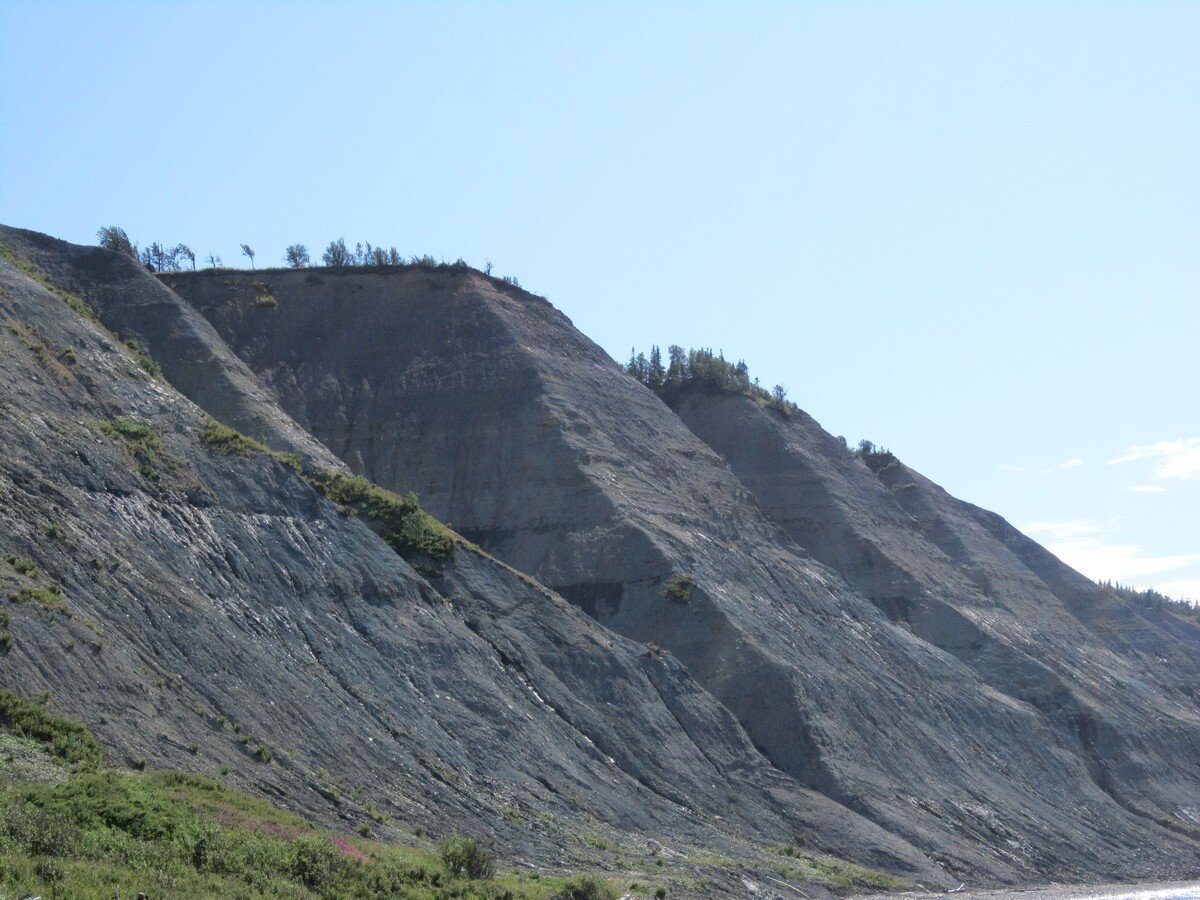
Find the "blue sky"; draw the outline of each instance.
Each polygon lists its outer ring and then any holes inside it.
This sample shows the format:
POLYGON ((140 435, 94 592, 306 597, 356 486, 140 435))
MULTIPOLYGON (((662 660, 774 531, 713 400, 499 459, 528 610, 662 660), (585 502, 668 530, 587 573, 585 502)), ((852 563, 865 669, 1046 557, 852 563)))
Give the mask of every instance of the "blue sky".
POLYGON ((235 264, 244 240, 269 264, 296 240, 317 248, 339 236, 495 267, 550 299, 620 361, 633 344, 711 345, 746 360, 767 385, 777 382, 832 432, 879 442, 959 496, 1000 512, 1088 574, 1200 598, 1200 12, 1200 3, 424 4, 5 2, 0 52, 0 220, 88 243, 100 225, 121 224, 136 241, 182 242, 235 264))

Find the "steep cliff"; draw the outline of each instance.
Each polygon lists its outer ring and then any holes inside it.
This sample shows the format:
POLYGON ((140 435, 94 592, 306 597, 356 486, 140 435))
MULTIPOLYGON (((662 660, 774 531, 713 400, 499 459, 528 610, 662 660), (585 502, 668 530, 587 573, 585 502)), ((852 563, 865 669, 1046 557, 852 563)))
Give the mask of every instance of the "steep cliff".
MULTIPOLYGON (((1106 682, 1092 684, 1086 643, 1058 647, 1061 666, 1037 660, 1032 644, 1010 648, 1000 630, 980 629, 968 604, 953 600, 973 585, 972 575, 927 537, 879 479, 842 450, 831 464, 848 483, 776 503, 728 448, 685 411, 682 419, 618 367, 547 302, 469 270, 407 267, 392 269, 171 275, 163 280, 201 312, 298 422, 354 469, 396 490, 416 490, 428 508, 506 562, 533 574, 605 625, 636 641, 668 647, 702 687, 731 712, 756 748, 781 771, 917 846, 953 873, 1011 881, 1197 871, 1197 845, 1173 819, 1190 814, 1178 798, 1196 795, 1194 698, 1166 693, 1170 676, 1130 687, 1120 702, 1100 703, 1111 687, 1139 670, 1137 660, 1112 661, 1106 682), (926 621, 918 628, 906 603, 928 597, 926 621), (1126 734, 1120 741, 1103 728, 1108 717, 1126 734), (1147 750, 1140 741, 1162 738, 1166 747, 1147 750), (1184 765, 1166 771, 1176 752, 1184 765), (798 530, 788 518, 812 520, 798 530), (275 305, 254 302, 268 292, 275 305), (1148 707, 1131 708, 1140 693, 1148 707)), ((806 479, 782 450, 762 471, 782 481, 806 479)), ((1039 628, 1036 598, 1027 598, 1025 628, 1039 628)), ((1013 580, 1035 577, 1003 558, 1013 580)))
POLYGON ((1087 765, 1094 782, 1130 812, 1183 831, 1200 823, 1195 780, 1200 768, 1200 663, 1195 622, 1183 619, 1148 621, 1137 609, 1075 572, 996 515, 956 499, 884 451, 858 459, 803 412, 782 413, 742 396, 691 390, 673 394, 671 404, 693 432, 724 457, 767 514, 793 538, 842 575, 896 623, 968 664, 989 686, 1037 710, 1087 765))
MULTIPOLYGON (((461 829, 491 841, 510 863, 599 866, 685 881, 701 893, 741 892, 742 877, 778 877, 779 858, 764 849, 807 836, 809 846, 936 882, 937 867, 904 840, 804 787, 762 758, 735 720, 672 655, 620 637, 533 581, 456 538, 445 559, 395 551, 371 525, 314 490, 312 475, 340 466, 272 401, 258 380, 184 302, 127 258, 2 228, 0 268, 0 423, 0 595, 5 596, 10 646, 0 650, 0 685, 27 695, 48 692, 53 708, 91 726, 115 763, 134 760, 226 777, 320 821, 343 826, 364 822, 397 839, 414 840, 413 827, 438 835, 461 829), (213 441, 206 409, 238 421, 268 445, 298 454, 277 458, 244 443, 213 441), (130 351, 122 341, 135 336, 142 350, 130 351)), ((857 871, 832 861, 822 870, 795 862, 793 875, 855 880, 857 871)))

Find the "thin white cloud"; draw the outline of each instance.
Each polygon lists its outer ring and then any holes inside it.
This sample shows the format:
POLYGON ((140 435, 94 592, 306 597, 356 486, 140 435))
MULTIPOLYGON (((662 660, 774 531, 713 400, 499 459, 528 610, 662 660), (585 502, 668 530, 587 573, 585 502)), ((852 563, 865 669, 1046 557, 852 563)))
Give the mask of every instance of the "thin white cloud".
POLYGON ((1073 520, 1045 521, 1030 522, 1019 526, 1020 530, 1031 535, 1043 537, 1050 540, 1064 541, 1081 537, 1087 535, 1098 535, 1110 527, 1086 518, 1073 520))
POLYGON ((1095 537, 1074 539, 1050 543, 1045 546, 1068 565, 1091 578, 1099 580, 1112 580, 1125 583, 1177 569, 1200 560, 1200 554, 1164 556, 1148 556, 1143 548, 1135 544, 1108 543, 1095 537))
POLYGON ((1200 473, 1200 437, 1167 441, 1162 441, 1148 445, 1133 445, 1123 454, 1108 461, 1108 465, 1121 464, 1141 460, 1153 460, 1155 464, 1154 477, 1160 479, 1188 479, 1200 473))
POLYGON ((1140 493, 1158 493, 1165 492, 1167 489, 1159 485, 1132 485, 1127 487, 1128 491, 1140 493))
POLYGON ((1173 581, 1159 582, 1142 587, 1153 587, 1156 591, 1174 599, 1188 600, 1194 602, 1200 602, 1200 579, 1185 579, 1173 581))
POLYGON ((1038 474, 1045 475, 1053 474, 1075 468, 1083 465, 1084 461, 1082 458, 1073 458, 1058 464, 1038 470, 1038 474))
POLYGON ((1169 572, 1200 561, 1200 554, 1152 555, 1138 544, 1114 542, 1110 535, 1121 519, 1117 517, 1102 521, 1087 519, 1031 522, 1020 526, 1021 530, 1045 542, 1044 546, 1069 566, 1096 580, 1111 580, 1123 583, 1145 584, 1148 576, 1169 572))
POLYGON ((1036 474, 1044 476, 1054 474, 1081 466, 1085 461, 1081 458, 1073 458, 1056 464, 1038 469, 1031 469, 1022 466, 1007 464, 1000 464, 999 469, 1006 472, 1021 474, 1036 474))

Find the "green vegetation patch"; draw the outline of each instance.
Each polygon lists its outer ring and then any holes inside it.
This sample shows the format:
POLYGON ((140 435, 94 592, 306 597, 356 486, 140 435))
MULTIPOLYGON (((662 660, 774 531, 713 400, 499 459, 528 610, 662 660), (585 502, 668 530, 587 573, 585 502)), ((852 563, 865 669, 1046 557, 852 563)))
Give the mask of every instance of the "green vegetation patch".
POLYGON ((0 257, 6 260, 18 268, 21 272, 67 304, 71 308, 81 315, 98 324, 99 319, 93 309, 79 297, 57 286, 34 264, 18 257, 6 245, 0 244, 0 257))
POLYGON ((159 363, 134 340, 126 340, 124 344, 137 364, 152 377, 159 380, 163 380, 163 371, 159 363))
POLYGON ((263 453, 285 464, 301 475, 311 485, 334 503, 372 523, 389 546, 402 555, 423 555, 440 561, 449 556, 458 538, 450 529, 426 513, 421 507, 415 494, 401 495, 380 487, 361 477, 350 477, 331 470, 305 472, 297 454, 270 450, 263 443, 209 418, 201 434, 201 442, 208 450, 243 457, 263 453))
POLYGON ((51 584, 48 588, 39 586, 25 587, 9 594, 10 602, 21 604, 31 604, 61 612, 66 609, 66 601, 62 594, 62 587, 57 584, 51 584))
POLYGON ((201 436, 201 444, 211 451, 242 457, 248 457, 258 453, 269 453, 268 449, 262 442, 241 433, 210 418, 206 423, 201 436))
POLYGON ((472 839, 459 834, 455 834, 441 843, 439 847, 439 856, 447 871, 453 875, 474 880, 494 877, 495 867, 492 853, 472 839))
POLYGON ((780 384, 768 390, 760 384, 758 378, 751 379, 748 367, 744 360, 733 363, 726 360, 722 352, 714 353, 710 347, 686 350, 677 344, 668 347, 668 363, 664 365, 659 347, 653 345, 649 357, 634 350, 624 371, 654 391, 668 403, 673 403, 688 389, 716 395, 744 395, 755 401, 759 406, 776 411, 786 418, 800 413, 799 407, 787 399, 787 390, 780 384))
POLYGON ((861 440, 853 454, 859 459, 875 474, 879 476, 888 471, 899 466, 899 460, 889 449, 878 447, 868 440, 861 440))
POLYGON ((304 475, 302 461, 298 454, 292 452, 271 450, 262 442, 209 418, 206 423, 200 437, 202 445, 211 451, 241 457, 249 457, 259 453, 265 454, 289 467, 298 474, 304 475))
POLYGON ((118 417, 108 421, 93 421, 93 425, 102 433, 118 442, 138 466, 139 473, 148 481, 156 482, 160 480, 164 474, 175 474, 179 468, 178 462, 165 452, 160 436, 150 425, 137 422, 127 417, 118 417))
POLYGON ((268 308, 277 306, 277 299, 275 295, 273 286, 264 282, 259 282, 254 285, 255 292, 254 305, 257 307, 266 307, 268 308))
POLYGON ((400 495, 382 488, 361 477, 349 477, 336 472, 326 471, 305 475, 306 479, 329 499, 352 511, 377 526, 383 539, 401 555, 421 554, 441 561, 449 556, 455 543, 455 536, 452 531, 423 510, 414 494, 400 495))
POLYGON ((84 726, 56 716, 46 710, 43 705, 0 688, 0 725, 16 733, 46 746, 53 755, 69 763, 85 765, 96 765, 103 759, 100 745, 84 726))
MULTIPOLYGON (((66 610, 66 602, 61 584, 44 579, 44 575, 34 561, 27 557, 17 557, 11 554, 4 557, 4 561, 19 575, 33 582, 10 592, 8 598, 10 602, 18 604, 30 604, 57 611, 66 610)), ((9 624, 9 617, 7 613, 0 613, 0 630, 9 624)), ((11 648, 12 640, 9 634, 7 643, 0 638, 0 644, 5 644, 4 649, 11 648)))
POLYGON ((911 883, 882 872, 840 859, 808 853, 792 847, 781 847, 775 851, 789 860, 776 866, 777 873, 784 877, 809 882, 817 882, 830 887, 853 888, 867 888, 879 890, 905 890, 914 887, 911 883))
POLYGON ((665 596, 672 601, 685 604, 690 602, 694 585, 694 579, 690 576, 686 575, 669 580, 664 589, 665 596))
POLYGON ((81 897, 133 896, 142 891, 151 896, 215 896, 300 898, 398 897, 434 900, 571 897, 565 879, 516 874, 474 879, 452 871, 429 851, 332 835, 291 814, 204 777, 175 772, 124 772, 104 770, 77 773, 58 784, 23 783, 0 793, 0 893, 81 897))
POLYGON ((5 562, 13 568, 17 573, 31 577, 37 577, 38 571, 38 566, 33 560, 27 557, 17 557, 11 554, 5 556, 5 562))

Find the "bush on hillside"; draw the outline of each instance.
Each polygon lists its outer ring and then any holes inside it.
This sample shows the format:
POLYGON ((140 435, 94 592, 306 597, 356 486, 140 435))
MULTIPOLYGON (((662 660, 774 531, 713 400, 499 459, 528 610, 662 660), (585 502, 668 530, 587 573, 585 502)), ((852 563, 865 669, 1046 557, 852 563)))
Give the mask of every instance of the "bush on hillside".
POLYGON ((475 840, 457 833, 439 844, 439 857, 449 873, 455 876, 473 879, 485 879, 494 877, 495 869, 492 854, 475 840))
POLYGON ((579 875, 568 880, 563 886, 561 890, 553 895, 551 900, 617 900, 617 894, 603 881, 595 876, 587 875, 579 875))
POLYGON ((453 532, 430 516, 423 510, 414 494, 400 495, 382 488, 359 476, 352 477, 330 471, 305 476, 309 481, 328 498, 377 525, 384 540, 400 554, 417 553, 440 560, 449 556, 454 544, 453 532))

